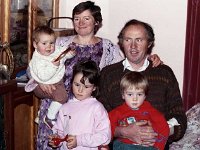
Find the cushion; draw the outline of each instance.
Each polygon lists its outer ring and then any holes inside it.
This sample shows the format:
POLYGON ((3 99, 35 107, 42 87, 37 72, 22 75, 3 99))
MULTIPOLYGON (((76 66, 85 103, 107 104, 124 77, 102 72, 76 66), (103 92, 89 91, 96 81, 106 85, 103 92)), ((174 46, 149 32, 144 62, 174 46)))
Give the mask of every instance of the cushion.
POLYGON ((186 112, 187 118, 187 129, 185 134, 183 138, 180 140, 176 142, 173 142, 170 146, 170 150, 200 150, 200 103, 199 103, 195 105, 190 109, 186 112))

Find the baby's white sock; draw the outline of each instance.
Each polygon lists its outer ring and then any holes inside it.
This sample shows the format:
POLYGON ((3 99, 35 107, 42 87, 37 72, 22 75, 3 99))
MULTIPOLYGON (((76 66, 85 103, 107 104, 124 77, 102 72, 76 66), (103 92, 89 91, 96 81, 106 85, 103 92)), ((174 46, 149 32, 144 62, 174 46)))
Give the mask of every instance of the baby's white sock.
POLYGON ((57 113, 62 105, 62 104, 56 101, 52 101, 48 109, 47 117, 50 119, 55 119, 57 113))

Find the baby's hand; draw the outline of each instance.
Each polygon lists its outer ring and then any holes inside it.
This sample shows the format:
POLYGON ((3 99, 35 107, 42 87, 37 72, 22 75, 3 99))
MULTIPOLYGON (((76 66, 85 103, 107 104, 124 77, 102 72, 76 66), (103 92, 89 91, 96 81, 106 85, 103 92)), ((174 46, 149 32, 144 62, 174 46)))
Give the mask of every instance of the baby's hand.
POLYGON ((76 147, 77 147, 77 141, 76 136, 70 135, 69 134, 67 141, 67 145, 68 149, 72 149, 76 147))
POLYGON ((55 66, 59 66, 60 64, 60 60, 55 61, 55 58, 52 62, 55 66))
POLYGON ((67 54, 66 52, 66 58, 69 59, 73 58, 76 54, 76 50, 75 49, 71 49, 67 54))
POLYGON ((76 50, 71 48, 72 47, 69 47, 65 50, 54 60, 55 62, 63 58, 64 57, 67 59, 69 59, 75 56, 76 54, 76 50))

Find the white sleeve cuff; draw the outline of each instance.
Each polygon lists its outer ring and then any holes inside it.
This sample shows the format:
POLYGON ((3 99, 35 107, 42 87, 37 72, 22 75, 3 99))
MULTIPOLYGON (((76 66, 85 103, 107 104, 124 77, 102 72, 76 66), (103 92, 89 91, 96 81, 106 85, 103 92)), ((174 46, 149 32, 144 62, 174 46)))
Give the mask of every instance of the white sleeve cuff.
POLYGON ((176 126, 180 125, 176 119, 174 118, 173 118, 168 121, 167 122, 169 126, 170 132, 169 136, 170 135, 173 135, 174 133, 174 126, 176 126))

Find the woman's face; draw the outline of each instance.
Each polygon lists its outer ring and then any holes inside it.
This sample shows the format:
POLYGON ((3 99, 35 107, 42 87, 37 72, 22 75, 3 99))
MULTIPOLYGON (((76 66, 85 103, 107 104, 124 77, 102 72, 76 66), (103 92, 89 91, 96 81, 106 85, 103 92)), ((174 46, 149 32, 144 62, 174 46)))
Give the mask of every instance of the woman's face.
POLYGON ((74 16, 74 20, 73 20, 75 31, 76 31, 78 35, 85 36, 90 35, 94 35, 95 20, 90 11, 88 10, 83 11, 82 13, 75 15, 74 16))

